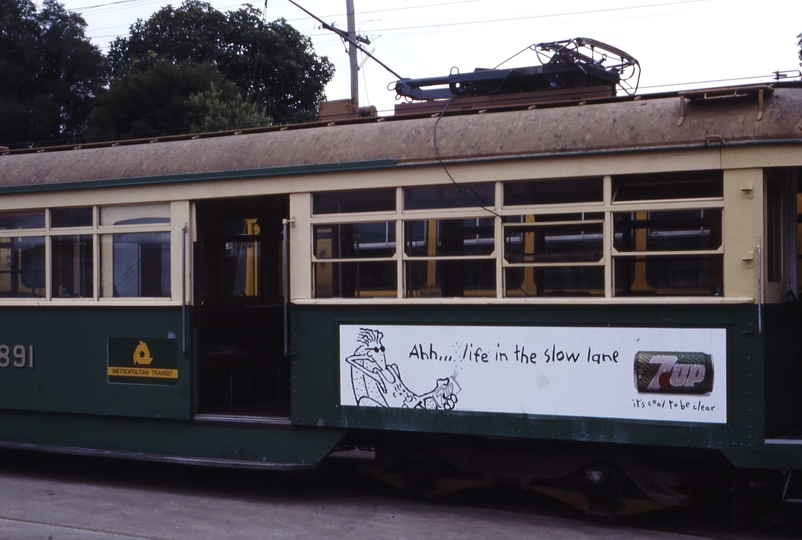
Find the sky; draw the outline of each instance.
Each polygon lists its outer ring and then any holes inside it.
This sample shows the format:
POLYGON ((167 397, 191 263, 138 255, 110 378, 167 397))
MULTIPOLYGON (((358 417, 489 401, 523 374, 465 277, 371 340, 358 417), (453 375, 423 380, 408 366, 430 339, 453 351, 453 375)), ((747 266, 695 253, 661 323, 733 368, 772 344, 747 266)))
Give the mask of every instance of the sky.
MULTIPOLYGON (((641 63, 640 94, 670 90, 771 82, 775 71, 786 72, 789 79, 801 80, 798 37, 802 30, 802 0, 768 0, 763 3, 752 0, 575 0, 571 2, 543 0, 354 0, 358 33, 372 41, 366 49, 404 78, 444 76, 454 69, 464 73, 479 67, 493 68, 520 51, 526 51, 502 67, 540 65, 536 54, 524 49, 536 43, 584 37, 602 41, 628 53, 641 63)), ((127 35, 130 26, 139 18, 146 19, 165 4, 179 5, 181 1, 145 0, 60 0, 67 9, 81 14, 88 24, 86 34, 105 53, 114 37, 127 35)), ((349 59, 341 39, 286 0, 267 0, 266 20, 283 18, 311 39, 316 54, 328 57, 337 70, 334 78, 325 89, 328 100, 350 98, 349 59)), ((387 89, 397 78, 368 58, 359 71, 360 105, 375 105, 381 114, 391 114, 396 101, 395 92, 387 89)), ((295 0, 329 24, 347 30, 346 0, 295 0)), ((233 0, 210 0, 222 12, 238 9, 243 4, 233 0)), ((264 11, 265 5, 256 0, 250 3, 264 11)))

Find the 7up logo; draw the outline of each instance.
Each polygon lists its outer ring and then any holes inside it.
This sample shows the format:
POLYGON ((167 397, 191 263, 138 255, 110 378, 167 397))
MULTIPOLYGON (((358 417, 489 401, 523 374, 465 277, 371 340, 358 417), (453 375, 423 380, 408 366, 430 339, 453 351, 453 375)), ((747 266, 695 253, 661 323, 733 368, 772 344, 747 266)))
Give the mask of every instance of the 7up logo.
POLYGON ((711 355, 703 353, 645 352, 638 352, 635 357, 635 383, 639 392, 656 393, 702 394, 711 392, 713 387, 713 367, 711 355))

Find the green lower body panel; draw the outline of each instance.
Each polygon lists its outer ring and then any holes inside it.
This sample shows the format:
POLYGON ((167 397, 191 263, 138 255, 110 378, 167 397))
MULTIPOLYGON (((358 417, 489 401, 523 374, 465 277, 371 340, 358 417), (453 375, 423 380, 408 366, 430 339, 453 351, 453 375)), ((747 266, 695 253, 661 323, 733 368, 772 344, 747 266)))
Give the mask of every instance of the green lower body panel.
POLYGON ((180 419, 189 420, 191 416, 191 356, 182 352, 182 313, 180 307, 64 307, 43 309, 34 307, 0 308, 0 409, 59 413, 180 419))
POLYGON ((798 389, 802 384, 798 330, 799 306, 774 306, 763 314, 751 305, 662 305, 615 305, 539 306, 517 305, 293 306, 292 319, 294 356, 292 418, 295 425, 501 438, 528 441, 553 440, 721 451, 736 467, 799 468, 802 464, 802 412, 798 389), (757 329, 760 315, 766 316, 762 336, 757 329))
POLYGON ((760 418, 760 345, 746 332, 754 314, 744 306, 660 306, 460 306, 308 306, 294 306, 292 319, 294 336, 293 423, 302 425, 448 433, 463 435, 716 448, 733 438, 752 445, 759 435, 753 427, 760 418), (747 384, 750 401, 728 397, 744 395, 747 384))
POLYGON ((29 448, 77 454, 86 454, 228 466, 282 468, 288 469, 313 467, 322 460, 344 435, 344 430, 333 429, 253 426, 230 424, 203 424, 184 421, 23 412, 0 410, 0 445, 9 448, 29 448))

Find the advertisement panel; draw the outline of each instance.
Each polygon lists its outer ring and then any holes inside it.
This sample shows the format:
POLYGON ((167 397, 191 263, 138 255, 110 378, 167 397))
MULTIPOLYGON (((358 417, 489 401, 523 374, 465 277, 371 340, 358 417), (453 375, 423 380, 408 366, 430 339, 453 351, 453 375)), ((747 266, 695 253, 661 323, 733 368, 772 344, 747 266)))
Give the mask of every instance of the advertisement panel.
POLYGON ((340 401, 342 406, 435 409, 480 412, 707 423, 719 424, 727 421, 726 330, 721 328, 646 328, 372 325, 340 325, 340 401))

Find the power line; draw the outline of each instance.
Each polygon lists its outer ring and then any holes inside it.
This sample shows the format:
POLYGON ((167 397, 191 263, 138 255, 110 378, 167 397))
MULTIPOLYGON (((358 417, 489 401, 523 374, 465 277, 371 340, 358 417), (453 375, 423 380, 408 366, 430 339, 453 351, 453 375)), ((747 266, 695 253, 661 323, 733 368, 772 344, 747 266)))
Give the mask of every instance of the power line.
MULTIPOLYGON (((360 14, 364 14, 383 13, 399 11, 405 11, 421 9, 427 9, 462 4, 482 2, 486 2, 489 0, 458 0, 458 1, 427 4, 394 8, 382 9, 366 11, 360 11, 360 14)), ((143 0, 116 0, 99 4, 71 9, 68 11, 79 12, 84 12, 109 7, 128 7, 129 4, 140 4, 163 3, 162 0, 152 0, 148 2, 143 2, 143 0)), ((295 20, 307 20, 303 17, 287 18, 288 22, 295 20)), ((222 8, 245 5, 242 3, 234 3, 229 6, 225 6, 222 8)), ((341 13, 325 15, 323 17, 330 17, 341 16, 341 13)), ((692 1, 700 1, 698 0, 689 0, 692 1)))
POLYGON ((69 11, 82 13, 83 12, 95 9, 111 6, 126 4, 137 3, 141 3, 141 0, 116 0, 116 1, 100 4, 71 9, 69 11))
POLYGON ((678 0, 678 1, 658 3, 638 6, 632 6, 609 8, 549 14, 544 14, 520 17, 522 16, 498 19, 469 21, 446 23, 434 23, 426 25, 394 27, 388 28, 381 28, 376 31, 387 32, 407 30, 414 30, 462 26, 501 23, 526 20, 541 19, 564 17, 626 11, 638 9, 647 9, 657 7, 663 7, 677 5, 685 5, 692 3, 710 2, 716 0, 678 0))
MULTIPOLYGON (((408 24, 374 29, 375 33, 380 33, 387 39, 400 38, 402 34, 411 35, 418 33, 425 33, 434 28, 441 30, 452 31, 462 28, 466 31, 476 31, 471 28, 480 25, 485 29, 492 26, 505 27, 512 22, 555 19, 563 17, 594 16, 602 14, 642 13, 646 10, 664 7, 695 4, 709 4, 717 0, 672 0, 654 2, 646 4, 593 9, 582 9, 545 14, 512 17, 486 18, 437 24, 408 24)), ((394 12, 432 9, 457 5, 485 3, 487 0, 459 0, 436 2, 413 6, 392 7, 359 12, 366 15, 394 12)), ((123 9, 134 4, 147 2, 142 0, 116 0, 111 2, 95 4, 82 9, 98 9, 102 7, 108 7, 115 10, 123 9)), ((722 79, 684 83, 684 85, 707 84, 762 78, 760 77, 743 77, 732 79, 722 79)), ((330 34, 313 32, 306 36, 326 40, 330 34)), ((92 36, 93 41, 116 37, 116 35, 92 36)), ((670 85, 656 85, 642 88, 666 88, 670 85)), ((287 21, 308 19, 291 19, 287 21)))
MULTIPOLYGON (((452 2, 444 2, 411 6, 373 10, 361 10, 359 15, 369 15, 373 14, 422 9, 426 9, 461 4, 482 2, 486 2, 490 0, 460 0, 452 2)), ((333 14, 331 15, 324 15, 324 17, 334 17, 342 14, 333 14)), ((288 21, 297 20, 303 20, 301 19, 288 19, 288 21)))
MULTIPOLYGON (((641 5, 581 10, 565 12, 493 19, 483 19, 459 22, 420 24, 376 29, 377 32, 392 32, 413 31, 448 28, 466 27, 478 25, 489 25, 543 19, 549 19, 587 15, 596 15, 606 13, 618 13, 627 11, 640 10, 672 6, 714 2, 717 0, 674 0, 641 5)), ((377 14, 405 10, 414 10, 429 9, 446 6, 471 3, 483 2, 487 0, 459 0, 452 2, 441 2, 412 6, 363 11, 359 14, 377 14)), ((115 0, 115 1, 87 7, 82 9, 90 9, 110 6, 114 9, 124 8, 136 2, 140 2, 143 0, 115 0)), ((117 34, 111 35, 93 36, 93 39, 107 39, 117 37, 117 34)), ((322 37, 328 35, 323 33, 310 33, 307 37, 322 37)), ((309 20, 305 18, 287 19, 288 22, 304 20, 309 20)))
POLYGON ((727 83, 750 80, 763 80, 768 79, 775 80, 775 75, 773 72, 772 74, 742 77, 718 79, 702 81, 697 81, 663 84, 659 84, 639 87, 642 89, 648 89, 663 88, 667 89, 686 86, 702 86, 711 84, 727 83))
MULTIPOLYGON (((712 2, 717 0, 677 0, 668 2, 663 2, 641 5, 594 9, 569 12, 518 17, 490 20, 471 21, 452 23, 446 23, 390 28, 386 31, 434 28, 453 26, 502 22, 581 15, 626 11, 670 6, 712 2)), ((412 6, 372 10, 360 11, 360 15, 365 15, 404 11, 429 9, 454 5, 482 2, 487 2, 487 0, 459 0, 452 2, 442 2, 412 6)), ((78 8, 69 11, 81 12, 108 7, 118 8, 127 7, 131 4, 154 3, 161 3, 161 0, 155 0, 148 2, 141 0, 115 0, 115 1, 78 8)), ((306 16, 296 18, 288 18, 287 22, 307 20, 306 16)), ((324 15, 320 17, 331 17, 342 16, 342 12, 336 14, 324 15)), ((234 6, 243 4, 231 4, 234 6)))

